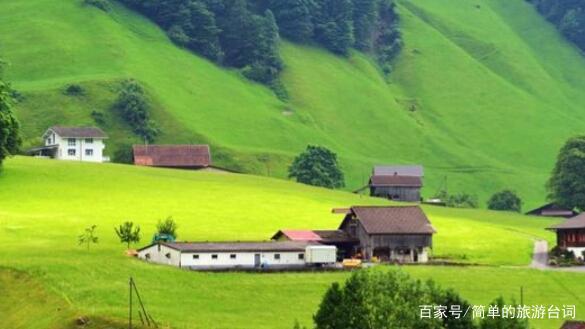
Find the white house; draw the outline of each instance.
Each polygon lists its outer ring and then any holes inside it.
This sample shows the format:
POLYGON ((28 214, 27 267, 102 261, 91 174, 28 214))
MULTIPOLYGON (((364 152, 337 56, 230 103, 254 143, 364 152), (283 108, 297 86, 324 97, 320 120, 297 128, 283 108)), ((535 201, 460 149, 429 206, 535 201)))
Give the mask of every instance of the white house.
POLYGON ((30 150, 29 153, 35 156, 48 157, 60 160, 70 160, 92 162, 106 162, 110 159, 102 154, 105 147, 104 141, 108 136, 100 129, 96 127, 71 127, 55 126, 48 129, 43 135, 44 146, 36 148, 30 150))
POLYGON ((167 243, 165 242, 155 243, 138 250, 138 258, 150 262, 192 269, 239 269, 268 268, 297 268, 316 265, 334 264, 336 260, 336 247, 302 242, 281 241, 277 242, 228 242, 224 243, 218 242, 200 242, 196 243, 180 242, 167 243))

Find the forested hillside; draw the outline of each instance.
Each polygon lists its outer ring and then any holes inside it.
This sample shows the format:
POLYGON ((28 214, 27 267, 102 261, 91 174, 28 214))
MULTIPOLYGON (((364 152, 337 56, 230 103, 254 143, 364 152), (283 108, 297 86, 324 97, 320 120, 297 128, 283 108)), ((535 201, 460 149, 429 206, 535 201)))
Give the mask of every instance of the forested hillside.
MULTIPOLYGON (((306 43, 290 40, 277 8, 271 8, 280 31, 279 54, 284 66, 278 77, 288 94, 288 101, 280 100, 273 91, 242 76, 241 71, 205 58, 192 49, 184 49, 169 39, 166 28, 113 0, 108 12, 86 4, 84 0, 0 0, 4 16, 0 23, 0 57, 8 62, 5 79, 11 82, 18 95, 14 110, 21 123, 26 147, 35 144, 43 130, 54 124, 86 124, 102 126, 110 136, 106 150, 110 154, 133 143, 143 142, 114 106, 119 98, 125 81, 131 79, 141 84, 151 117, 159 129, 154 143, 211 143, 215 164, 238 170, 284 178, 292 159, 310 144, 323 145, 337 153, 345 176, 347 189, 355 189, 363 185, 373 165, 383 163, 422 163, 426 170, 424 196, 431 197, 447 181, 448 191, 477 194, 483 203, 489 195, 503 188, 515 189, 525 201, 525 209, 545 200, 544 186, 552 169, 558 149, 569 136, 584 132, 585 63, 581 54, 528 3, 522 0, 496 0, 463 4, 457 0, 400 0, 395 5, 403 47, 392 63, 392 72, 386 76, 372 52, 358 51, 355 42, 347 55, 338 55, 313 38, 306 43), (80 85, 84 92, 78 95, 66 93, 71 85, 80 85)), ((266 11, 247 6, 253 17, 262 17, 266 11)))
POLYGON ((577 45, 581 50, 585 50, 585 0, 531 0, 541 14, 558 27, 560 32, 577 45))

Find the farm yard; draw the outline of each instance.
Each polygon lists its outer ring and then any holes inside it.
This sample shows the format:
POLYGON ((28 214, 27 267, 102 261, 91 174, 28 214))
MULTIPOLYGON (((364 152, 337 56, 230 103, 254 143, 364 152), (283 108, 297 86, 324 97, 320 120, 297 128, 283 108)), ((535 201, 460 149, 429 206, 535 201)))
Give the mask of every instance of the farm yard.
MULTIPOLYGON (((326 288, 334 281, 342 281, 349 275, 345 272, 257 274, 245 273, 200 273, 144 263, 125 255, 125 247, 115 236, 114 227, 125 220, 132 220, 143 228, 143 238, 140 246, 148 244, 159 219, 173 216, 179 225, 178 240, 267 240, 280 228, 336 228, 340 220, 339 215, 331 214, 331 208, 353 205, 381 204, 387 201, 342 192, 316 188, 285 181, 253 176, 167 170, 108 164, 86 164, 17 157, 7 160, 0 176, 0 230, 3 234, 3 247, 0 251, 0 287, 10 293, 0 295, 0 313, 13 328, 45 328, 44 324, 52 321, 50 328, 67 328, 76 317, 83 315, 96 319, 94 325, 122 324, 127 312, 127 278, 132 275, 137 282, 150 313, 160 322, 176 328, 291 328, 296 320, 308 326, 326 288), (77 243, 77 237, 85 227, 96 224, 99 242, 88 251, 77 243), (22 314, 34 314, 44 321, 34 321, 34 317, 22 314)), ((578 314, 585 305, 581 273, 528 270, 534 239, 545 239, 552 243, 555 236, 543 228, 560 221, 479 210, 465 210, 425 207, 425 211, 438 232, 434 240, 434 257, 478 266, 408 266, 402 268, 418 279, 433 279, 447 287, 453 287, 473 303, 488 303, 499 295, 518 300, 520 287, 524 287, 526 304, 576 304, 578 314)), ((558 328, 561 320, 533 320, 533 328, 558 328)))

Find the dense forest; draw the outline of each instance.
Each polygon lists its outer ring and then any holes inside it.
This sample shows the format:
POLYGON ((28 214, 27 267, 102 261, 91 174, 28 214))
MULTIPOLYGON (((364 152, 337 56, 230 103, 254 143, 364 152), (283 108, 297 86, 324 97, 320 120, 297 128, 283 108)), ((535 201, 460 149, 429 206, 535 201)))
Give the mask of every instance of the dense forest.
POLYGON ((398 18, 394 10, 393 0, 119 0, 127 6, 140 12, 150 18, 162 27, 174 42, 195 52, 219 64, 240 69, 247 78, 271 86, 279 96, 286 97, 286 92, 281 85, 278 77, 284 66, 279 51, 279 40, 280 36, 297 43, 318 44, 337 54, 344 56, 353 48, 372 54, 380 63, 386 74, 391 71, 390 62, 400 49, 401 41, 397 26, 398 18))
POLYGON ((585 50, 585 0, 530 0, 536 7, 539 12, 548 20, 557 26, 560 32, 577 45, 581 50, 585 50))

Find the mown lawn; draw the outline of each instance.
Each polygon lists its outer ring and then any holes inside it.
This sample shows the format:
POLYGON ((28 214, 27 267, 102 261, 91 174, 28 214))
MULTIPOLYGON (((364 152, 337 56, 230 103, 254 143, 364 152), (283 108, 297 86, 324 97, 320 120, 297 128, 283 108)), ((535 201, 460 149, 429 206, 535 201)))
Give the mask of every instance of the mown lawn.
MULTIPOLYGON (((372 204, 385 202, 352 194, 310 187, 280 180, 242 175, 165 170, 106 164, 87 164, 16 157, 7 161, 0 176, 0 230, 4 234, 3 246, 0 250, 0 265, 24 271, 41 284, 52 294, 66 301, 73 314, 85 314, 103 319, 123 320, 126 313, 126 283, 129 276, 135 277, 153 317, 176 328, 291 328, 296 319, 308 325, 324 291, 331 282, 344 280, 348 273, 302 273, 268 274, 226 273, 221 274, 197 273, 143 263, 124 255, 124 246, 117 241, 113 229, 116 224, 128 219, 140 224, 144 233, 142 245, 147 243, 158 219, 173 215, 179 224, 179 240, 267 240, 278 228, 336 228, 341 218, 330 213, 331 208, 360 204, 372 204), (77 245, 76 237, 87 226, 97 223, 100 242, 89 251, 77 245)), ((540 237, 552 240, 552 235, 543 229, 554 221, 486 211, 459 210, 428 207, 424 208, 438 231, 434 243, 436 256, 463 262, 486 264, 481 267, 406 267, 407 271, 420 278, 434 278, 445 285, 454 287, 473 302, 486 303, 500 294, 507 296, 516 292, 519 285, 525 285, 527 298, 533 293, 537 302, 562 303, 580 301, 572 295, 580 295, 579 274, 551 273, 497 266, 524 266, 529 263, 533 238, 540 237)), ((14 303, 9 294, 0 298, 0 306, 14 303)), ((552 322, 543 322, 543 328, 552 328, 552 322)))

